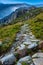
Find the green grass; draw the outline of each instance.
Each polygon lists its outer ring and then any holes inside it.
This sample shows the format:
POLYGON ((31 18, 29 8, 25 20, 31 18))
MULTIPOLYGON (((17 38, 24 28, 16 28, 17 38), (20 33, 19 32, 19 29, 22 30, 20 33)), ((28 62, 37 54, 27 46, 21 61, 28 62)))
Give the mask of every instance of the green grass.
POLYGON ((22 62, 22 65, 28 65, 28 63, 24 62, 22 62))
POLYGON ((43 40, 43 13, 40 13, 40 14, 35 17, 36 18, 31 18, 31 19, 27 21, 29 25, 31 30, 36 37, 37 38, 43 40))
POLYGON ((20 28, 22 24, 22 22, 18 22, 18 23, 11 25, 10 25, 0 28, 0 39, 3 43, 0 49, 1 52, 3 52, 7 50, 13 43, 15 39, 17 32, 21 31, 20 30, 20 28))

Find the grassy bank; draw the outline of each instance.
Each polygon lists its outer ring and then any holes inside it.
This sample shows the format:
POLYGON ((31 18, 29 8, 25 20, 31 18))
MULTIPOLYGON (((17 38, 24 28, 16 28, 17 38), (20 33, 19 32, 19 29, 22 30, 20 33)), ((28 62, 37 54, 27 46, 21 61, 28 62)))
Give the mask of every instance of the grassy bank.
POLYGON ((7 51, 10 46, 11 46, 15 39, 17 32, 21 31, 20 30, 21 25, 22 27, 22 22, 18 22, 18 23, 11 25, 10 25, 0 28, 0 41, 4 42, 3 43, 1 47, 0 48, 0 52, 2 52, 7 51))
POLYGON ((43 40, 43 13, 38 14, 35 18, 33 18, 29 19, 31 20, 26 21, 29 25, 31 30, 36 37, 37 38, 43 40))

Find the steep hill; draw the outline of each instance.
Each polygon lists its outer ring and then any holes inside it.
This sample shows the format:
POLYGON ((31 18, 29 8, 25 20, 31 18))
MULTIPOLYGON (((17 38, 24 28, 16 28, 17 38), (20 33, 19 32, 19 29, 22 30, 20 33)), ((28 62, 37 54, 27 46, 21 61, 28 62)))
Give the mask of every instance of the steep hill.
POLYGON ((35 18, 33 18, 27 21, 30 26, 30 28, 33 33, 36 37, 37 38, 43 40, 43 13, 38 14, 35 18))
POLYGON ((22 13, 20 9, 19 12, 16 14, 19 14, 15 20, 14 20, 10 23, 8 23, 10 24, 6 26, 5 24, 3 27, 0 27, 0 40, 4 42, 3 43, 1 47, 0 52, 4 52, 4 51, 8 50, 13 43, 15 39, 17 33, 20 29, 21 25, 23 25, 25 22, 29 24, 31 30, 36 37, 37 38, 43 40, 43 12, 42 8, 31 8, 25 12, 23 9, 22 13), (42 13, 41 14, 41 12, 42 12, 42 13))

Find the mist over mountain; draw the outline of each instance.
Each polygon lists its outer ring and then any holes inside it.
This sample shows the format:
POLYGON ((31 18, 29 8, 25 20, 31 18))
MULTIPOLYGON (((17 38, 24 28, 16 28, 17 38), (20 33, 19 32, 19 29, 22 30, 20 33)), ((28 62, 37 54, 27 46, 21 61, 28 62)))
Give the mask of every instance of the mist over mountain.
POLYGON ((3 17, 7 16, 13 12, 15 12, 15 10, 21 7, 28 7, 32 6, 24 3, 20 3, 12 4, 6 4, 0 3, 0 19, 5 18, 3 17))
POLYGON ((8 16, 12 13, 16 11, 18 8, 23 9, 21 8, 25 9, 23 7, 27 8, 27 6, 29 10, 31 8, 32 9, 33 8, 34 10, 34 7, 43 7, 43 4, 31 5, 32 4, 22 3, 10 4, 8 4, 0 3, 0 19, 2 19, 7 16, 8 16))
POLYGON ((6 4, 0 3, 0 10, 4 9, 8 7, 17 6, 26 6, 24 5, 31 6, 29 5, 24 3, 20 3, 12 4, 6 4))

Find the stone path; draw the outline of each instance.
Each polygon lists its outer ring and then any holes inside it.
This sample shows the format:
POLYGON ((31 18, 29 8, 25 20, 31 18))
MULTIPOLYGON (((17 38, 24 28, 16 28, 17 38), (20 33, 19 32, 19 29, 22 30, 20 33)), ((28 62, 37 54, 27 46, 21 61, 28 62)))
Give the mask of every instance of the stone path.
MULTIPOLYGON (((22 46, 24 45, 28 45, 28 48, 31 48, 37 46, 37 42, 40 40, 37 40, 30 30, 28 26, 28 24, 26 24, 22 26, 20 31, 21 32, 17 33, 16 42, 14 42, 14 44, 12 46, 11 51, 13 51, 13 49, 18 48, 16 47, 20 46, 24 47, 22 46), (32 43, 33 43, 33 44, 32 45, 32 43), (22 45, 21 45, 21 44, 22 44, 22 45)), ((21 48, 22 47, 20 47, 20 48, 21 48)))
MULTIPOLYGON (((34 58, 33 56, 31 57, 30 55, 26 56, 27 50, 28 49, 28 51, 31 50, 33 51, 34 49, 37 49, 38 43, 40 41, 35 38, 35 36, 32 34, 31 30, 29 28, 28 24, 24 24, 21 28, 20 32, 19 33, 18 32, 16 38, 15 42, 13 44, 11 47, 10 51, 9 51, 9 53, 15 54, 15 52, 17 52, 21 58, 19 59, 19 61, 17 62, 17 65, 22 65, 22 63, 21 62, 24 62, 24 60, 26 60, 25 62, 26 62, 26 64, 29 64, 29 65, 37 65, 38 64, 38 65, 42 65, 43 63, 42 64, 40 64, 42 62, 38 63, 38 61, 40 61, 40 60, 37 59, 33 59, 34 58), (21 59, 23 59, 21 60, 21 59), (23 58, 22 58, 23 57, 23 58)), ((7 57, 8 53, 6 54, 7 57)), ((43 62, 42 58, 41 61, 43 62)), ((8 58, 5 58, 8 59, 8 58)), ((12 60, 12 58, 11 59, 12 60)), ((4 56, 5 57, 5 56, 4 56)))

